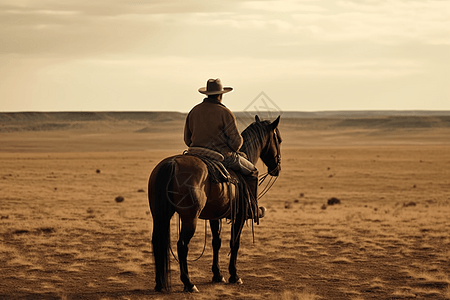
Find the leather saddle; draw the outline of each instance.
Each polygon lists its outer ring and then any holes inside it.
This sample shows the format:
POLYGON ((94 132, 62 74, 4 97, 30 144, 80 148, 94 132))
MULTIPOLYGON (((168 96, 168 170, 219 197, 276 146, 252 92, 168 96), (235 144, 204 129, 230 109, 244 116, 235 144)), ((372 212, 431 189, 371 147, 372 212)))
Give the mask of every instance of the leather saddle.
POLYGON ((195 156, 199 158, 206 164, 208 171, 209 175, 209 179, 214 183, 232 182, 232 178, 229 172, 222 162, 225 159, 221 153, 206 148, 196 147, 189 147, 189 150, 184 151, 183 155, 190 155, 195 156))

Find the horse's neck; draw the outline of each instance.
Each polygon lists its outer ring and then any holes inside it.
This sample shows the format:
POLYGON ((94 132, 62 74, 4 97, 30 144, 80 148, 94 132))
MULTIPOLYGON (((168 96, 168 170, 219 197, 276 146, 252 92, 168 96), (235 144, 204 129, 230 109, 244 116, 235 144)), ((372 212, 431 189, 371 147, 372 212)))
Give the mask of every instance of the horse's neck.
POLYGON ((264 124, 257 124, 253 123, 245 130, 242 135, 244 139, 241 149, 247 156, 249 160, 254 164, 256 164, 260 157, 262 151, 265 147, 269 140, 269 136, 264 124))
POLYGON ((250 150, 251 153, 246 153, 249 161, 256 165, 257 162, 259 158, 259 154, 261 152, 259 151, 253 151, 253 154, 250 150), (255 152, 259 152, 259 153, 258 153, 255 152))
POLYGON ((242 148, 241 148, 243 152, 247 155, 248 160, 254 164, 256 164, 259 159, 263 147, 262 144, 262 140, 260 143, 259 142, 257 147, 252 146, 251 147, 249 142, 244 140, 244 143, 242 148))

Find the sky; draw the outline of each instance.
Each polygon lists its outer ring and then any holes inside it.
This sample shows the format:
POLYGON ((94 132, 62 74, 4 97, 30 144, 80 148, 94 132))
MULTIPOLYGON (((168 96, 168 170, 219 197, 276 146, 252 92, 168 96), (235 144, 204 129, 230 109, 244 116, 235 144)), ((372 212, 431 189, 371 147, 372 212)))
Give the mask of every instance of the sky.
POLYGON ((450 110, 450 0, 230 0, 226 1, 210 0, 0 0, 0 112, 30 111, 174 111, 187 112, 204 98, 197 90, 210 78, 221 78, 224 85, 235 89, 224 96, 223 103, 235 112, 259 107, 262 101, 282 111, 365 110, 450 110))

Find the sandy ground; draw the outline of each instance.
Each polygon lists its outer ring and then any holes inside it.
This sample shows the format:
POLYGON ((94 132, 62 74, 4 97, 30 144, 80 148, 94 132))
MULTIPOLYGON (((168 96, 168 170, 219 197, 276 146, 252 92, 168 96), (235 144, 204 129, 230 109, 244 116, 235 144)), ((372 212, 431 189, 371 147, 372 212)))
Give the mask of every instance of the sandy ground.
MULTIPOLYGON (((194 295, 183 293, 177 263, 172 259, 172 293, 162 295, 154 292, 154 266, 150 240, 152 224, 147 202, 147 179, 152 169, 162 158, 182 151, 182 120, 176 120, 163 130, 138 122, 103 127, 93 123, 81 129, 21 130, 0 133, 0 299, 354 299, 450 299, 450 145, 448 128, 368 128, 363 126, 333 127, 292 120, 281 125, 282 143, 282 172, 274 187, 259 203, 268 208, 268 214, 255 229, 254 243, 250 224, 244 229, 238 260, 238 271, 244 282, 241 286, 211 283, 212 248, 209 227, 205 254, 199 261, 189 263, 191 276, 201 293, 194 295), (340 199, 341 204, 327 205, 327 200, 334 197, 340 199), (116 203, 116 196, 124 197, 124 202, 116 203)), ((201 222, 191 244, 189 259, 193 260, 201 254, 205 238, 205 223, 201 222)), ((230 229, 224 220, 222 234, 221 266, 223 274, 227 275, 230 229)), ((173 218, 172 245, 176 243, 176 218, 173 218)))

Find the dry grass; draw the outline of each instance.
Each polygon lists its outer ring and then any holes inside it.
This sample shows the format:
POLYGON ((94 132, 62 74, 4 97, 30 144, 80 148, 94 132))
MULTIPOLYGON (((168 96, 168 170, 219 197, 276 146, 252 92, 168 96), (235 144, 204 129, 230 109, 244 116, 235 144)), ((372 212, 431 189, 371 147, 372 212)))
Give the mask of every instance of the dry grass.
POLYGON ((273 296, 273 299, 288 300, 317 300, 322 298, 315 294, 316 293, 307 288, 300 292, 297 292, 285 291, 278 295, 273 296))
MULTIPOLYGON (((275 186, 259 203, 268 208, 268 214, 255 229, 256 241, 253 245, 250 226, 244 229, 238 261, 239 274, 244 280, 244 286, 210 284, 212 251, 209 229, 205 257, 189 265, 192 278, 202 294, 193 296, 182 293, 177 263, 172 263, 173 292, 167 296, 153 293, 154 270, 151 249, 151 217, 148 213, 147 194, 138 191, 146 188, 148 175, 158 161, 182 150, 108 152, 93 142, 94 138, 75 135, 69 137, 86 143, 84 151, 53 153, 0 153, 0 215, 5 217, 0 220, 0 299, 208 299, 409 299, 450 299, 450 220, 450 191, 447 173, 450 166, 449 146, 440 138, 441 146, 431 142, 411 145, 399 145, 400 136, 382 143, 383 136, 360 135, 356 139, 347 135, 338 146, 323 140, 318 142, 306 133, 284 131, 283 171, 275 186), (322 205, 333 196, 339 198, 342 203, 321 209, 322 205), (304 146, 299 148, 297 133, 306 138, 304 146), (114 199, 120 195, 126 200, 117 204, 114 199), (417 205, 403 205, 412 202, 417 205)), ((224 222, 222 232, 221 269, 226 277, 229 246, 230 228, 224 222)), ((204 222, 199 222, 199 228, 190 245, 190 259, 197 257, 203 248, 204 222)), ((102 136, 101 143, 111 147, 123 141, 124 134, 102 136)), ((127 145, 144 143, 145 135, 134 133, 125 138, 127 145)), ((40 135, 50 145, 57 147, 60 142, 53 134, 40 135)), ((15 136, 24 140, 35 141, 36 136, 26 133, 15 136)), ((1 135, 0 140, 13 147, 13 137, 1 135)), ((407 143, 424 141, 423 133, 415 139, 411 134, 407 143)), ((172 237, 172 245, 176 244, 176 229, 172 237)))

